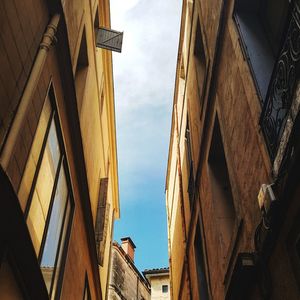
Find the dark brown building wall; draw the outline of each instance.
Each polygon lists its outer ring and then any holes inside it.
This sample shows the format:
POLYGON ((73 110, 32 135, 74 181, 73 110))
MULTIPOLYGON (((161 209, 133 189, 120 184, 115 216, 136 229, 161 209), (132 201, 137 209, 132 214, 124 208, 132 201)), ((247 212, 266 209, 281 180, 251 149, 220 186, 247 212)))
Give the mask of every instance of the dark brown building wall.
MULTIPOLYGON (((188 264, 182 262, 184 258, 182 251, 178 254, 175 249, 171 253, 171 274, 174 299, 180 299, 190 293, 194 299, 199 299, 199 286, 195 264, 195 251, 194 244, 197 221, 200 220, 207 279, 212 299, 225 299, 233 277, 233 272, 239 253, 257 253, 254 244, 255 233, 262 216, 258 203, 258 194, 262 184, 277 181, 272 172, 273 166, 259 122, 263 108, 241 41, 237 26, 233 18, 234 0, 228 1, 194 1, 191 36, 187 54, 184 46, 180 50, 178 62, 180 66, 182 56, 188 56, 187 60, 184 97, 175 93, 175 101, 176 107, 173 111, 173 129, 171 143, 176 137, 176 117, 179 118, 180 153, 183 172, 182 186, 183 192, 183 199, 187 246, 188 264), (223 244, 219 218, 217 214, 218 206, 215 194, 216 190, 212 178, 212 170, 209 160, 216 119, 219 123, 221 138, 219 146, 223 144, 226 167, 228 172, 229 185, 232 195, 234 211, 234 219, 227 248, 223 244), (199 97, 195 52, 196 27, 199 19, 206 63, 207 73, 204 98, 199 97), (184 105, 186 105, 192 144, 192 158, 195 180, 195 201, 190 205, 188 197, 188 176, 185 172, 186 164, 186 147, 183 143, 186 123, 184 105), (182 269, 180 280, 173 275, 178 273, 182 269)), ((286 201, 288 209, 284 216, 275 245, 265 259, 268 275, 273 283, 271 299, 299 299, 299 284, 296 279, 290 247, 291 247, 290 237, 295 221, 299 216, 299 205, 296 200, 299 195, 299 180, 294 180, 292 185, 291 178, 299 178, 299 173, 293 171, 288 179, 282 184, 276 195, 282 201, 286 201)), ((254 285, 245 297, 252 299, 261 299, 261 291, 258 285, 254 285)), ((180 232, 175 230, 172 242, 184 246, 184 242, 179 241, 180 232)), ((182 81, 177 78, 176 90, 182 81)), ((171 155, 176 155, 173 147, 171 155)), ((167 180, 172 180, 172 174, 167 180)))
MULTIPOLYGON (((211 272, 210 276, 213 299, 224 299, 227 282, 226 277, 238 252, 253 249, 253 233, 260 217, 257 201, 257 194, 261 183, 269 181, 269 176, 267 154, 262 138, 258 130, 259 110, 260 104, 249 71, 247 63, 243 58, 232 16, 233 1, 226 3, 224 32, 221 37, 221 52, 219 60, 216 77, 215 87, 207 99, 209 108, 204 112, 206 120, 202 142, 203 143, 202 162, 199 166, 200 181, 199 190, 206 241, 208 257, 208 262, 211 272), (220 235, 218 229, 215 208, 213 204, 211 180, 209 174, 208 158, 213 128, 216 116, 218 117, 231 186, 236 214, 236 218, 228 251, 221 248, 220 235), (250 106, 258 108, 256 111, 250 106)), ((204 36, 208 36, 208 48, 213 51, 216 40, 210 29, 218 26, 220 18, 208 12, 214 9, 214 3, 206 1, 204 13, 206 22, 201 26, 204 30, 204 36)), ((213 83, 209 81, 208 86, 213 83)), ((198 138, 193 134, 194 139, 198 138)))
POLYGON ((257 203, 257 194, 261 184, 268 181, 268 173, 258 144, 262 142, 255 125, 259 118, 257 114, 254 123, 249 106, 249 102, 259 101, 257 97, 253 97, 253 85, 244 85, 242 80, 243 74, 238 66, 246 63, 241 56, 235 55, 232 39, 228 31, 229 27, 233 25, 229 20, 225 29, 222 56, 221 54, 215 98, 209 100, 215 102, 212 115, 205 117, 210 118, 210 124, 208 130, 210 136, 205 142, 205 152, 201 154, 207 159, 210 147, 211 136, 216 114, 218 115, 226 159, 237 217, 229 253, 225 253, 220 249, 219 234, 216 229, 215 209, 212 204, 211 191, 212 187, 210 182, 208 166, 206 161, 202 164, 201 171, 200 196, 203 213, 204 227, 211 231, 207 234, 208 256, 212 272, 211 277, 215 299, 222 299, 224 296, 222 291, 226 273, 233 249, 233 244, 237 242, 240 250, 250 250, 253 246, 253 233, 259 221, 260 214, 257 203), (237 229, 242 221, 242 229, 237 236, 237 229))

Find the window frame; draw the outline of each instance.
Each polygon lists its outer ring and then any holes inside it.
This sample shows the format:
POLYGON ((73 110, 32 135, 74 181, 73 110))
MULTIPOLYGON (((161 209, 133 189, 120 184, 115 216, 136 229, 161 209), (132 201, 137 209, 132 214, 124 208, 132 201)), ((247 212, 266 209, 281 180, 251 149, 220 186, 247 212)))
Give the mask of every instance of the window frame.
MULTIPOLYGON (((53 269, 53 274, 51 280, 50 288, 48 292, 50 299, 59 299, 61 291, 64 271, 66 260, 67 250, 69 243, 74 214, 75 204, 71 180, 64 142, 56 99, 55 90, 53 82, 50 83, 47 94, 43 102, 49 101, 51 111, 43 140, 42 145, 31 186, 24 213, 25 220, 27 221, 33 197, 41 167, 42 162, 45 152, 50 131, 51 125, 54 124, 60 154, 55 174, 45 225, 38 255, 36 256, 42 273, 42 268, 41 264, 48 232, 57 188, 58 181, 62 170, 64 171, 67 188, 67 192, 66 203, 64 209, 62 223, 60 229, 59 238, 55 255, 55 261, 53 269), (59 273, 56 274, 59 255, 60 257, 60 266, 59 273), (68 205, 70 205, 69 216, 66 215, 68 205), (65 235, 64 240, 62 240, 64 228, 65 228, 65 235), (54 284, 55 286, 55 290, 53 290, 54 284)), ((40 113, 40 117, 42 113, 43 106, 40 113)))

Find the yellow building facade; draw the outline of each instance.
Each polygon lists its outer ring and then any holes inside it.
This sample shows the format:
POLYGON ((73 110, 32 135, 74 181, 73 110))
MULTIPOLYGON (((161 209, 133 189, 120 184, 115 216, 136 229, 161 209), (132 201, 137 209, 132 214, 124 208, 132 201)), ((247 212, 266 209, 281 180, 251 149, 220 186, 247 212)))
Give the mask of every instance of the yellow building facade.
POLYGON ((1 49, 0 92, 1 114, 0 147, 2 205, 1 240, 6 241, 0 245, 0 299, 16 299, 18 294, 35 299, 106 299, 109 273, 109 266, 114 220, 120 217, 119 202, 114 93, 111 51, 96 48, 96 36, 99 27, 110 28, 110 4, 108 0, 58 1, 35 0, 31 1, 3 1, 0 6, 1 20, 1 49), (18 245, 15 239, 16 232, 20 238, 18 245), (28 282, 29 277, 35 284, 28 282))

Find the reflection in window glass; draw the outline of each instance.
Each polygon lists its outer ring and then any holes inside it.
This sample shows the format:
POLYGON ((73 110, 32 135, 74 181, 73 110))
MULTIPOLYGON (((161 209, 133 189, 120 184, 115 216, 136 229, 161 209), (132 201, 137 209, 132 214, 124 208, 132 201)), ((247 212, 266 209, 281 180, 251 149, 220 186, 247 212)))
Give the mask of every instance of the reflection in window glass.
MULTIPOLYGON (((56 291, 56 288, 58 280, 58 275, 60 272, 61 266, 61 262, 63 251, 63 247, 64 243, 62 242, 61 242, 58 249, 57 248, 57 253, 58 255, 56 264, 55 269, 55 275, 53 281, 53 286, 52 290, 56 291)), ((61 237, 61 241, 64 241, 66 237, 67 230, 71 214, 71 201, 69 197, 68 197, 66 210, 64 219, 63 224, 62 232, 61 237)), ((54 299, 54 293, 52 293, 52 295, 51 299, 54 299)))
POLYGON ((69 184, 65 160, 58 137, 58 129, 55 114, 52 110, 49 96, 47 97, 41 115, 27 163, 20 187, 19 192, 20 199, 23 210, 27 216, 26 220, 36 254, 40 264, 45 283, 49 293, 49 299, 59 298, 59 289, 58 284, 64 264, 65 254, 64 248, 73 210, 73 202, 68 184, 69 184))
POLYGON ((55 125, 54 120, 53 118, 49 133, 47 144, 47 151, 49 148, 49 152, 51 153, 50 157, 51 157, 53 161, 53 165, 57 166, 59 160, 60 154, 58 140, 55 125))
POLYGON ((46 222, 47 215, 49 208, 53 187, 60 154, 54 121, 53 119, 52 122, 49 133, 46 146, 38 175, 33 197, 28 215, 27 222, 37 255, 39 252, 43 234, 44 229, 46 222))
MULTIPOLYGON (((64 170, 62 165, 60 172, 56 191, 50 218, 45 244, 41 262, 41 267, 54 268, 55 264, 57 250, 62 228, 68 192, 66 179, 64 170)), ((50 286, 47 288, 50 289, 50 286)))
POLYGON ((51 113, 51 107, 50 102, 48 96, 47 98, 42 111, 36 131, 30 152, 28 158, 23 176, 21 182, 18 193, 18 195, 23 212, 25 211, 26 206, 32 184, 34 176, 37 166, 44 139, 49 121, 51 113))

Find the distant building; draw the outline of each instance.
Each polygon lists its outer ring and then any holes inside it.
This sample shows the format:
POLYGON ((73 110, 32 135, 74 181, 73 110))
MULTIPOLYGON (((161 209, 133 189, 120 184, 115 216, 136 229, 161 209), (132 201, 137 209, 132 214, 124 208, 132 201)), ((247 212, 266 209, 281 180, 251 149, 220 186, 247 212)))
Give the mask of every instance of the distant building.
POLYGON ((109 287, 108 300, 130 300, 132 299, 136 300, 150 300, 150 289, 148 283, 143 276, 139 271, 134 264, 134 260, 135 246, 133 242, 130 237, 126 237, 121 239, 122 243, 121 247, 117 242, 114 241, 112 246, 111 261, 110 276, 109 287))
POLYGON ((170 283, 169 272, 169 268, 162 268, 158 269, 147 269, 143 271, 143 274, 149 283, 151 287, 151 300, 169 300, 170 298, 170 283))
POLYGON ((237 300, 242 299, 257 300, 266 299, 279 300, 283 299, 300 300, 300 107, 300 1, 218 0, 183 0, 182 14, 171 129, 166 187, 166 195, 170 264, 171 298, 175 300, 237 300))
POLYGON ((96 47, 96 36, 99 27, 110 28, 110 0, 83 0, 79 1, 55 0, 11 1, 1 1, 0 8, 0 192, 0 299, 84 299, 102 300, 106 298, 111 241, 114 220, 119 217, 119 206, 114 93, 111 52, 96 47))

